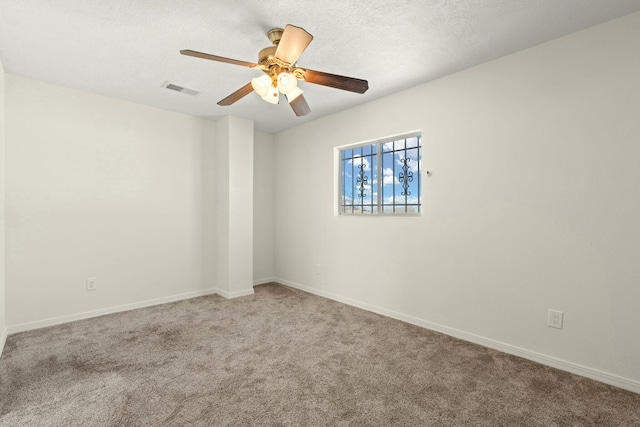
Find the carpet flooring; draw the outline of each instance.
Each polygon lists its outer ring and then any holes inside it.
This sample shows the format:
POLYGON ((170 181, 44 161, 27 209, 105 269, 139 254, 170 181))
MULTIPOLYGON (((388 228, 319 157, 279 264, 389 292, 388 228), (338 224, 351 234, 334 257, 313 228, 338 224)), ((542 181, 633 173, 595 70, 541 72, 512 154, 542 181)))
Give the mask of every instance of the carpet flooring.
POLYGON ((397 426, 431 425, 436 426, 640 426, 640 395, 633 393, 290 288, 276 284, 256 286, 256 295, 229 300, 214 295, 84 320, 9 336, 0 363, 0 426, 287 426, 397 426))

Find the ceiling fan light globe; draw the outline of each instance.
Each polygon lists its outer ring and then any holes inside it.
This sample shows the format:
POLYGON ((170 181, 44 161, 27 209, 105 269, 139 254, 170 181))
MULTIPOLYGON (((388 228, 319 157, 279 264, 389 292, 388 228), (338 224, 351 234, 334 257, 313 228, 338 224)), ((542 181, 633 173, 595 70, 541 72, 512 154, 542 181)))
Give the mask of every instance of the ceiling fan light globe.
POLYGON ((266 75, 257 78, 253 78, 251 81, 252 86, 256 93, 262 97, 266 96, 269 90, 272 86, 270 77, 266 75))
POLYGON ((294 91, 297 87, 297 80, 293 74, 285 72, 283 72, 278 75, 278 80, 277 87, 280 92, 286 95, 294 91))
POLYGON ((279 94, 278 89, 272 86, 268 89, 267 95, 262 96, 263 101, 264 100, 272 104, 278 104, 279 102, 279 94))

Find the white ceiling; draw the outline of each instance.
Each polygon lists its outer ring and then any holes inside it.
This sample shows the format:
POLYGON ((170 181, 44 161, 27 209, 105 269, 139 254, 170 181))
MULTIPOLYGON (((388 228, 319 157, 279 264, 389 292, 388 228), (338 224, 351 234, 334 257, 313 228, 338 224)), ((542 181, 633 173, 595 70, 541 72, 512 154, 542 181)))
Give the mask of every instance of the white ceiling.
POLYGON ((330 114, 597 24, 640 10, 640 0, 315 0, 274 0, 268 1, 238 0, 0 0, 0 56, 6 72, 196 116, 215 119, 228 114, 254 120, 257 129, 275 132, 330 114), (178 50, 189 49, 256 63, 259 49, 271 45, 265 34, 272 27, 283 27, 288 23, 305 28, 315 38, 298 62, 299 66, 368 80, 370 89, 363 95, 306 83, 300 85, 312 110, 311 115, 298 119, 285 101, 276 106, 265 103, 254 92, 227 108, 215 103, 261 74, 257 70, 180 55, 178 50), (165 81, 199 91, 195 97, 161 88, 165 81))

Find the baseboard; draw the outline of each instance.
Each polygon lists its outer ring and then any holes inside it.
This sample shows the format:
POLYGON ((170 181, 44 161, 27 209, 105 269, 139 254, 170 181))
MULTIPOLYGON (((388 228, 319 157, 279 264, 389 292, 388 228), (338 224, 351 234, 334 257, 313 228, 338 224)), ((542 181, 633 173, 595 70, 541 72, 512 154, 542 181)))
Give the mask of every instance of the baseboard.
POLYGON ((6 341, 8 334, 7 329, 5 326, 0 333, 0 357, 1 357, 3 352, 6 341))
POLYGON ((243 290, 230 292, 223 290, 219 288, 215 288, 215 292, 226 299, 231 299, 245 296, 252 295, 255 293, 253 287, 251 287, 251 288, 243 290))
POLYGON ((95 310, 69 315, 46 319, 38 321, 9 326, 6 330, 5 335, 37 329, 94 317, 141 308, 162 304, 208 295, 219 293, 217 288, 206 289, 195 291, 149 300, 95 310))
POLYGON ((432 322, 379 307, 329 292, 306 286, 281 278, 274 278, 275 282, 313 294, 402 321, 431 330, 506 353, 514 355, 555 368, 611 385, 640 394, 640 381, 629 379, 571 362, 505 343, 432 322))
POLYGON ((256 286, 273 282, 277 281, 275 277, 266 277, 268 278, 256 279, 253 281, 253 285, 256 286))

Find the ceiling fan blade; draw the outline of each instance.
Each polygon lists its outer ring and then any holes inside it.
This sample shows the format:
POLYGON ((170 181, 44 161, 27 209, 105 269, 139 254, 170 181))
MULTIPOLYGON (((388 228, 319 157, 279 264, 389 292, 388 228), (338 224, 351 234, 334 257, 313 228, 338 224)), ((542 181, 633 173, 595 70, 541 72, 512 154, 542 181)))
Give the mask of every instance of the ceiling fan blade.
POLYGON ((349 77, 311 70, 305 68, 304 81, 311 83, 317 84, 363 94, 368 90, 368 82, 365 80, 349 77))
POLYGON ((253 68, 256 67, 256 64, 244 61, 237 60, 219 56, 204 53, 191 50, 182 50, 179 52, 183 55, 201 58, 215 61, 237 65, 253 68))
POLYGON ((295 113, 298 117, 304 116, 310 113, 311 110, 306 100, 302 94, 301 94, 289 102, 289 103, 295 113))
POLYGON ((250 93, 254 90, 250 81, 249 83, 244 86, 230 95, 218 102, 217 104, 221 106, 227 106, 231 105, 242 98, 250 93))
POLYGON ((313 36, 304 29, 288 24, 285 28, 275 53, 275 57, 290 64, 294 64, 313 39, 313 36))

